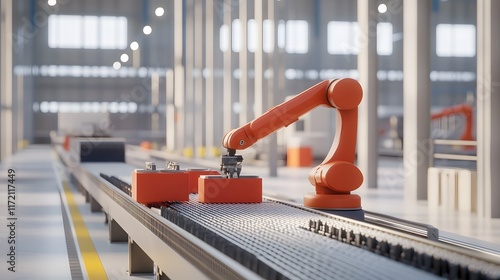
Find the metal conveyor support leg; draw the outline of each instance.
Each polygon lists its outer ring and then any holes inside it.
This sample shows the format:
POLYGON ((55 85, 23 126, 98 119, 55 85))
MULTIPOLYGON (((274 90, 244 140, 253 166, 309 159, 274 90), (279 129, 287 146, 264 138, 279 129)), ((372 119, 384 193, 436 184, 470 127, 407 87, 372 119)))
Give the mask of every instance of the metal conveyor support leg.
POLYGON ((101 212, 102 211, 102 207, 101 206, 94 197, 90 196, 90 194, 86 193, 89 195, 91 212, 93 213, 97 212, 101 212))
POLYGON ((156 273, 155 274, 155 280, 168 280, 170 279, 166 274, 162 272, 160 268, 157 266, 155 266, 156 273))
POLYGON ((153 275, 154 263, 150 257, 142 250, 137 243, 136 243, 129 237, 128 245, 129 249, 129 275, 137 274, 141 273, 142 274, 147 273, 153 275))
POLYGON ((127 242, 128 240, 128 235, 125 231, 114 219, 110 218, 110 220, 108 224, 109 232, 109 240, 111 243, 116 242, 127 242))

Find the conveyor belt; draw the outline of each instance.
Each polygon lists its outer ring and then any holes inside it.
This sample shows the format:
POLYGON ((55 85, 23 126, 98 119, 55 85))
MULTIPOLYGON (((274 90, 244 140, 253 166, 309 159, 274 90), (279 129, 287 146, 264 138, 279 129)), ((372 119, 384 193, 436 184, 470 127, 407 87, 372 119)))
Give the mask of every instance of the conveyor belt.
MULTIPOLYGON (((162 215, 175 224, 265 278, 327 279, 340 278, 431 278, 435 275, 461 279, 500 279, 500 260, 497 256, 440 243, 371 224, 355 221, 309 209, 267 199, 261 204, 204 204, 197 202, 196 195, 192 195, 189 203, 174 203, 162 208, 162 215)), ((127 183, 111 176, 101 175, 114 183, 123 192, 128 192, 127 183)), ((158 229, 151 228, 155 233, 158 229)))
MULTIPOLYGON (((261 204, 204 204, 195 202, 196 198, 194 194, 189 203, 171 204, 170 209, 175 210, 183 216, 197 223, 254 256, 263 263, 274 269, 283 277, 297 279, 341 279, 349 278, 358 279, 370 277, 377 279, 402 278, 410 276, 414 279, 428 278, 433 276, 424 272, 361 249, 350 246, 344 243, 332 240, 305 229, 311 220, 326 219, 323 216, 292 207, 266 200, 261 204)), ((168 208, 163 211, 163 216, 168 216, 168 208)))
MULTIPOLYGON (((177 211, 184 217, 193 221, 257 257, 260 261, 275 269, 286 277, 301 279, 326 279, 351 277, 356 278, 376 278, 385 279, 394 278, 419 279, 431 277, 422 270, 431 272, 439 276, 456 279, 496 279, 500 277, 500 267, 468 255, 460 250, 452 250, 434 242, 410 237, 354 221, 350 222, 342 218, 307 210, 266 199, 262 204, 204 204, 196 202, 196 196, 192 195, 190 203, 177 203, 170 205, 170 209, 177 211)), ((169 217, 169 210, 165 209, 162 215, 169 217)))

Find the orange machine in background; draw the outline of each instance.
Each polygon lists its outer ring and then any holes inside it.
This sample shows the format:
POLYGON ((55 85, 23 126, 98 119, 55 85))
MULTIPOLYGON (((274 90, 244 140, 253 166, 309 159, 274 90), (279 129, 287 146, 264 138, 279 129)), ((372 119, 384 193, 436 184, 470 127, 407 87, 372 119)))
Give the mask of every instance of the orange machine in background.
POLYGON ((436 120, 445 117, 453 115, 464 115, 466 123, 465 124, 464 130, 460 136, 460 140, 475 140, 472 133, 473 121, 473 110, 471 106, 467 104, 460 104, 446 108, 439 112, 435 113, 431 115, 431 120, 436 120))

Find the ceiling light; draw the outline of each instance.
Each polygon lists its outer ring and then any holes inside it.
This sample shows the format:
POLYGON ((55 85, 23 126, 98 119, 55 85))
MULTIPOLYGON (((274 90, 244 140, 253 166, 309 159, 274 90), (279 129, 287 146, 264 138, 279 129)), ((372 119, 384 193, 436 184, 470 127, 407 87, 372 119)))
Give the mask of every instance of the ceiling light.
POLYGON ((123 53, 120 57, 120 60, 124 63, 128 61, 129 60, 129 56, 128 55, 124 53, 124 55, 123 53))
POLYGON ((113 67, 115 70, 119 70, 121 67, 121 63, 117 61, 113 63, 113 67))
POLYGON ((138 49, 139 48, 139 44, 135 41, 131 42, 130 46, 131 50, 135 50, 134 51, 138 49))
POLYGON ((157 9, 156 7, 155 14, 156 16, 160 17, 164 15, 164 9, 162 7, 158 7, 157 9))
POLYGON ((144 25, 143 32, 145 35, 148 35, 152 33, 152 30, 151 26, 147 25, 145 27, 144 25))
POLYGON ((386 12, 387 12, 387 5, 383 4, 380 4, 378 7, 378 9, 379 13, 383 13, 382 14, 386 12))

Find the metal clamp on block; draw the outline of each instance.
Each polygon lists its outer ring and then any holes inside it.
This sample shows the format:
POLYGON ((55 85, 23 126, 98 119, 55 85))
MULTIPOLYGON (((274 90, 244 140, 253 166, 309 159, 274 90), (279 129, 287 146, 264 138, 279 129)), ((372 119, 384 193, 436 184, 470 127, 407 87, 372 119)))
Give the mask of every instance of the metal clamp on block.
POLYGON ((157 170, 155 164, 147 161, 146 165, 146 169, 135 169, 132 173, 132 185, 131 190, 133 199, 140 203, 145 204, 159 203, 165 201, 189 201, 188 176, 188 172, 177 170, 157 170))
POLYGON ((224 176, 217 176, 205 175, 199 177, 198 190, 199 190, 198 199, 200 202, 207 203, 262 203, 262 178, 255 176, 241 176, 237 178, 228 178, 224 176))

